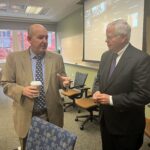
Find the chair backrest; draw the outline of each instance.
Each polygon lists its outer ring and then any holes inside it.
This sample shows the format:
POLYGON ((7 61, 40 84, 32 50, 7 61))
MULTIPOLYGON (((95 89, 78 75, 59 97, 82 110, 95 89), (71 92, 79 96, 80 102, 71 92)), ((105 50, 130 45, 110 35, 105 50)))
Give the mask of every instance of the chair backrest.
POLYGON ((92 97, 93 92, 94 94, 95 89, 94 89, 96 81, 97 78, 95 76, 94 80, 91 90, 89 91, 90 88, 88 88, 84 90, 85 92, 85 96, 86 98, 91 97, 92 97))
POLYGON ((74 148, 75 143, 77 138, 76 135, 73 134, 64 129, 57 126, 51 123, 41 119, 37 117, 33 117, 32 119, 31 126, 29 130, 26 146, 26 150, 73 150, 74 148))
POLYGON ((97 78, 95 75, 94 82, 93 83, 91 92, 93 93, 93 92, 98 90, 95 89, 95 85, 97 78))
POLYGON ((76 72, 74 83, 74 87, 80 87, 80 88, 84 87, 86 79, 87 79, 88 74, 79 72, 76 72))

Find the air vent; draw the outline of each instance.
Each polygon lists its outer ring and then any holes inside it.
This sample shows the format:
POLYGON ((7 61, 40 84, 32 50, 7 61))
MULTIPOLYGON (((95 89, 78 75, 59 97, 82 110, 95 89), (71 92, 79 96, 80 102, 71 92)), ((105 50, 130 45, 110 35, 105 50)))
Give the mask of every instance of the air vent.
POLYGON ((47 15, 49 11, 49 8, 44 8, 40 13, 39 15, 47 15))

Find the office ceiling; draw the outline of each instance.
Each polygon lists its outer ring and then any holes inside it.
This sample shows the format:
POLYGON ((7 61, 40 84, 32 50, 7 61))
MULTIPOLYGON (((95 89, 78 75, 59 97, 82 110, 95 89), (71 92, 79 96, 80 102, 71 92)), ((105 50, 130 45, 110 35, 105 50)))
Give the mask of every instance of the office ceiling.
POLYGON ((0 0, 0 20, 10 21, 14 20, 25 21, 29 21, 33 20, 38 21, 52 23, 58 22, 65 17, 81 7, 82 7, 81 2, 82 4, 83 0, 0 0), (31 14, 26 14, 25 11, 27 7, 27 6, 31 5, 29 6, 43 7, 42 11, 37 15, 31 14), (79 3, 81 4, 76 4, 79 3))

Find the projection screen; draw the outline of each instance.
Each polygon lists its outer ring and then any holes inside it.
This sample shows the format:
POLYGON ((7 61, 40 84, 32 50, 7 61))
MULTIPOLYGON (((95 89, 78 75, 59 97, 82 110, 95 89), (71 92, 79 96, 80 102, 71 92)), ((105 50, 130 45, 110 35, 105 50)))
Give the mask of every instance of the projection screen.
POLYGON ((125 19, 130 24, 132 29, 131 32, 131 38, 130 42, 136 47, 140 49, 142 49, 143 37, 144 7, 144 0, 86 0, 84 3, 84 45, 83 60, 86 61, 100 61, 101 56, 104 51, 108 50, 107 46, 105 42, 106 37, 105 33, 106 27, 108 23, 120 18, 125 19))

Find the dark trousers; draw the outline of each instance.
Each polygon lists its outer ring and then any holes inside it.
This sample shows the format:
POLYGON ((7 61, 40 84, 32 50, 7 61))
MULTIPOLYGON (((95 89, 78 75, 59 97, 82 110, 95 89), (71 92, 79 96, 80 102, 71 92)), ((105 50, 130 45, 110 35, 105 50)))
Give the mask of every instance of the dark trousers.
POLYGON ((26 143, 27 137, 27 136, 24 138, 19 138, 21 147, 21 150, 25 150, 26 143))
POLYGON ((139 150, 143 143, 143 133, 138 134, 122 135, 114 135, 110 134, 106 127, 104 121, 103 123, 104 119, 101 123, 100 127, 101 131, 102 145, 102 149, 105 150, 139 150))

